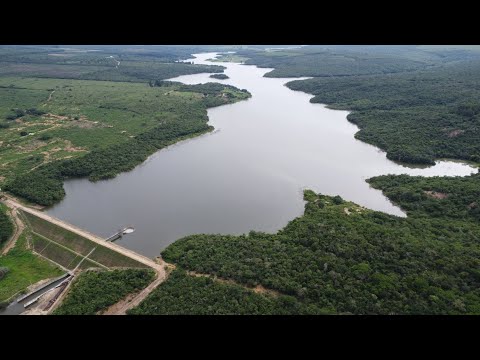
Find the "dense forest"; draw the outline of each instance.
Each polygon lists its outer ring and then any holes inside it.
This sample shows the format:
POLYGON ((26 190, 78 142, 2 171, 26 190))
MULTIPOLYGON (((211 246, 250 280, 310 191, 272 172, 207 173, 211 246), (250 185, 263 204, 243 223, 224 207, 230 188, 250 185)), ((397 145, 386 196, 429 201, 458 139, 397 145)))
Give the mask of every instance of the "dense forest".
POLYGON ((3 244, 3 243, 9 239, 13 233, 13 225, 11 221, 6 212, 6 207, 1 204, 0 205, 0 250, 3 244))
POLYGON ((219 79, 221 80, 228 79, 230 78, 225 74, 213 74, 209 76, 211 77, 209 78, 219 79))
POLYGON ((203 93, 202 101, 189 112, 180 113, 174 121, 164 121, 155 127, 121 143, 102 148, 95 149, 83 156, 49 163, 29 172, 22 174, 7 182, 3 188, 8 191, 36 203, 43 205, 52 205, 64 197, 63 181, 68 178, 77 177, 87 177, 93 181, 115 177, 119 173, 133 169, 137 165, 145 161, 147 157, 156 151, 181 139, 197 135, 212 130, 207 123, 206 108, 213 107, 245 99, 251 96, 246 90, 239 90, 231 86, 214 83, 209 83, 198 85, 182 85, 174 87, 173 90, 184 93, 203 93))
MULTIPOLYGON (((241 236, 215 235, 195 235, 178 240, 161 253, 165 260, 174 263, 181 268, 233 280, 246 286, 262 286, 295 298, 312 311, 320 313, 382 314, 480 314, 480 256, 478 211, 480 174, 464 178, 429 178, 402 176, 381 176, 370 180, 371 185, 380 189, 405 208, 410 216, 405 219, 365 209, 338 197, 330 197, 305 191, 305 214, 290 223, 275 235, 255 232, 241 236)), ((183 308, 196 307, 189 299, 185 298, 183 308)), ((166 288, 166 294, 157 296, 168 297, 174 290, 166 288)), ((225 298, 225 312, 229 309, 230 300, 225 298)), ((171 308, 164 307, 161 311, 176 311, 172 304, 171 308)), ((153 309, 151 302, 146 308, 153 309)), ((214 287, 208 291, 218 292, 214 287)))
POLYGON ((294 297, 285 295, 275 296, 267 296, 258 294, 239 285, 219 282, 203 276, 191 276, 182 270, 176 270, 169 276, 168 281, 163 283, 156 289, 137 307, 129 311, 129 315, 275 315, 304 314, 314 314, 320 311, 313 306, 307 306, 294 297))
POLYGON ((60 307, 53 312, 54 315, 94 315, 101 311, 105 310, 112 305, 124 298, 129 294, 137 292, 146 287, 154 279, 154 273, 152 270, 140 269, 126 269, 128 270, 98 271, 88 271, 81 274, 74 284, 60 307))
POLYGON ((469 221, 480 224, 480 175, 476 175, 468 177, 457 177, 453 179, 445 177, 439 177, 432 181, 431 179, 419 177, 412 177, 405 175, 394 176, 389 174, 388 176, 375 177, 368 180, 369 184, 375 188, 381 189, 387 197, 399 205, 406 210, 408 215, 418 218, 426 218, 430 217, 438 219, 453 219, 461 221, 469 221))

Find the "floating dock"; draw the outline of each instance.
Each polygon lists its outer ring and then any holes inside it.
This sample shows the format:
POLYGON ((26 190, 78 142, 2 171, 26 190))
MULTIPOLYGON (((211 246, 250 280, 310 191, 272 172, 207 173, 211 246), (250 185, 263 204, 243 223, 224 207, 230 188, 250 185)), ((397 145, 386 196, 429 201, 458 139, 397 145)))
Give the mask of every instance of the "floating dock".
POLYGON ((112 242, 118 239, 123 237, 123 235, 132 233, 135 231, 134 227, 128 226, 130 227, 125 227, 124 229, 120 230, 106 239, 106 241, 110 241, 112 242))

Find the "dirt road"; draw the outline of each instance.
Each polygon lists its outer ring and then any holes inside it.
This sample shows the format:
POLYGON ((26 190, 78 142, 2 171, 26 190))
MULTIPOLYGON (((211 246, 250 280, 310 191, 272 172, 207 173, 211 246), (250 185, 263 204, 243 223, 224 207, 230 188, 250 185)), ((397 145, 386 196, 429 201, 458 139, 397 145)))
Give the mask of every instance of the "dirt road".
POLYGON ((55 91, 54 89, 49 95, 48 99, 47 99, 46 103, 45 103, 41 106, 44 107, 46 106, 48 102, 50 102, 55 91))
POLYGON ((23 231, 25 227, 25 226, 19 217, 17 211, 14 207, 11 211, 11 215, 14 220, 15 224, 15 229, 14 233, 10 239, 7 243, 2 252, 1 255, 6 255, 9 251, 10 249, 14 247, 20 235, 23 231))
POLYGON ((139 293, 133 297, 130 296, 111 306, 108 310, 101 315, 126 315, 126 311, 137 306, 156 288, 166 279, 162 278, 157 274, 157 278, 144 289, 139 293))

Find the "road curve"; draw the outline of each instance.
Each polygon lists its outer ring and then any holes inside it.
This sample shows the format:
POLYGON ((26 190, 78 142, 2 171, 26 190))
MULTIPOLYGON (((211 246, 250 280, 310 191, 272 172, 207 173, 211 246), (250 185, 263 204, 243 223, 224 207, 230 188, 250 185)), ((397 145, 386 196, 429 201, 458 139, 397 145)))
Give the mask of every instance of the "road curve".
POLYGON ((8 241, 1 254, 2 255, 6 255, 10 250, 10 249, 14 247, 19 237, 23 231, 25 226, 18 216, 17 210, 12 208, 11 212, 11 216, 14 220, 15 224, 15 230, 9 241, 8 241))

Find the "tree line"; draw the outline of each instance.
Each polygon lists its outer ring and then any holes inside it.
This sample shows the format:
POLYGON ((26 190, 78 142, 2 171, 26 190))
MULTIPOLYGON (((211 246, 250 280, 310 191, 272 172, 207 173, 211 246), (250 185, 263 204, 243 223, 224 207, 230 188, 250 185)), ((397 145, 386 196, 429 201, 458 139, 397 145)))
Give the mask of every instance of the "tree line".
POLYGON ((478 241, 480 226, 478 219, 479 189, 480 174, 462 178, 428 178, 403 176, 384 176, 372 178, 369 182, 407 210, 409 217, 402 218, 366 209, 341 199, 305 191, 305 214, 289 223, 284 229, 275 234, 255 232, 240 236, 220 235, 194 235, 178 240, 162 252, 163 258, 181 268, 233 280, 248 287, 260 285, 292 297, 315 313, 386 314, 480 314, 480 245, 478 241))

